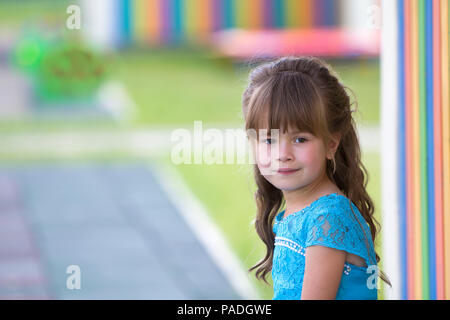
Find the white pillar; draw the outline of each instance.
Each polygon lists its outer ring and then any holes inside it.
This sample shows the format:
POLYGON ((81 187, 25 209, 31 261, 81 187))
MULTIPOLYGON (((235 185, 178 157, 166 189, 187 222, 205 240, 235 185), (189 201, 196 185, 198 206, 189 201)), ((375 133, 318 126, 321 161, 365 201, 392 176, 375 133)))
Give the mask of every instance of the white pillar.
POLYGON ((342 27, 350 29, 362 30, 368 27, 368 24, 373 17, 373 8, 379 2, 376 0, 341 0, 342 2, 341 11, 342 27))
POLYGON ((81 19, 82 23, 81 28, 85 38, 89 44, 98 49, 107 50, 113 49, 117 43, 118 34, 117 9, 117 0, 80 0, 81 8, 81 19))
POLYGON ((392 288, 386 285, 384 287, 385 299, 401 299, 400 253, 400 243, 398 175, 399 171, 398 162, 399 146, 398 141, 398 111, 399 107, 398 100, 398 34, 397 1, 389 0, 382 0, 381 43, 381 166, 382 170, 381 175, 382 206, 383 268, 392 283, 392 288))

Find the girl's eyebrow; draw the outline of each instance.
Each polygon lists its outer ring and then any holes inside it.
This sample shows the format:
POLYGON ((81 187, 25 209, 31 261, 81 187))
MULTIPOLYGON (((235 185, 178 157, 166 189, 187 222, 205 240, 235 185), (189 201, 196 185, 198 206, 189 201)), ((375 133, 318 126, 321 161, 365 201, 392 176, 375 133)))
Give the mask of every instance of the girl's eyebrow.
MULTIPOLYGON (((297 131, 299 130, 295 131, 289 132, 286 134, 293 135, 301 134, 304 135, 310 135, 310 133, 308 132, 297 131)), ((268 130, 266 134, 266 136, 271 136, 271 132, 268 130)))

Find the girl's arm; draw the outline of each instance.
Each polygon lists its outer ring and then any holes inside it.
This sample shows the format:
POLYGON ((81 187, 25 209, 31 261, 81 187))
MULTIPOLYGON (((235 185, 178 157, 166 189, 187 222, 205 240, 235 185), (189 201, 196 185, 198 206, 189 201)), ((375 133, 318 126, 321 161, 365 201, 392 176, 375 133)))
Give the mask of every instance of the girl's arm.
POLYGON ((323 300, 328 299, 335 299, 343 271, 346 257, 346 252, 332 248, 318 245, 314 245, 306 248, 305 257, 305 267, 301 298, 302 299, 319 299, 323 300))

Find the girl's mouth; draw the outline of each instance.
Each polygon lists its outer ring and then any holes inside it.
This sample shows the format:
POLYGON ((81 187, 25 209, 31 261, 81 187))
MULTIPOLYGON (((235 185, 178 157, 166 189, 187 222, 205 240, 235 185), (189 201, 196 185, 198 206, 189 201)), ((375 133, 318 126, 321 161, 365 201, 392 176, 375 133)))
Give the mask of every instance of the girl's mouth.
POLYGON ((285 168, 281 168, 277 171, 279 174, 286 175, 292 174, 296 172, 301 169, 293 169, 285 168))

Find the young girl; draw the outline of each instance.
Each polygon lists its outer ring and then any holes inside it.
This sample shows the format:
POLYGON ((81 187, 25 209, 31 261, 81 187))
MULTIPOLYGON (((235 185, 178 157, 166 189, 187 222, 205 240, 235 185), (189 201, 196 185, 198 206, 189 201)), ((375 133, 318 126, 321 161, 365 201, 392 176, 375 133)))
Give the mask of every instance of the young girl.
POLYGON ((246 130, 253 129, 256 134, 253 144, 256 163, 254 172, 257 188, 255 195, 257 207, 255 227, 267 250, 265 257, 249 270, 257 269, 256 278, 265 280, 268 273, 272 272, 275 299, 377 299, 378 275, 390 285, 385 275, 376 268, 380 259, 373 248, 378 222, 373 218, 374 206, 365 188, 367 171, 361 162, 360 149, 353 118, 349 96, 329 66, 320 59, 312 57, 286 57, 257 67, 251 72, 248 86, 243 95, 243 108, 246 130), (278 135, 271 136, 272 129, 279 129, 278 135))

